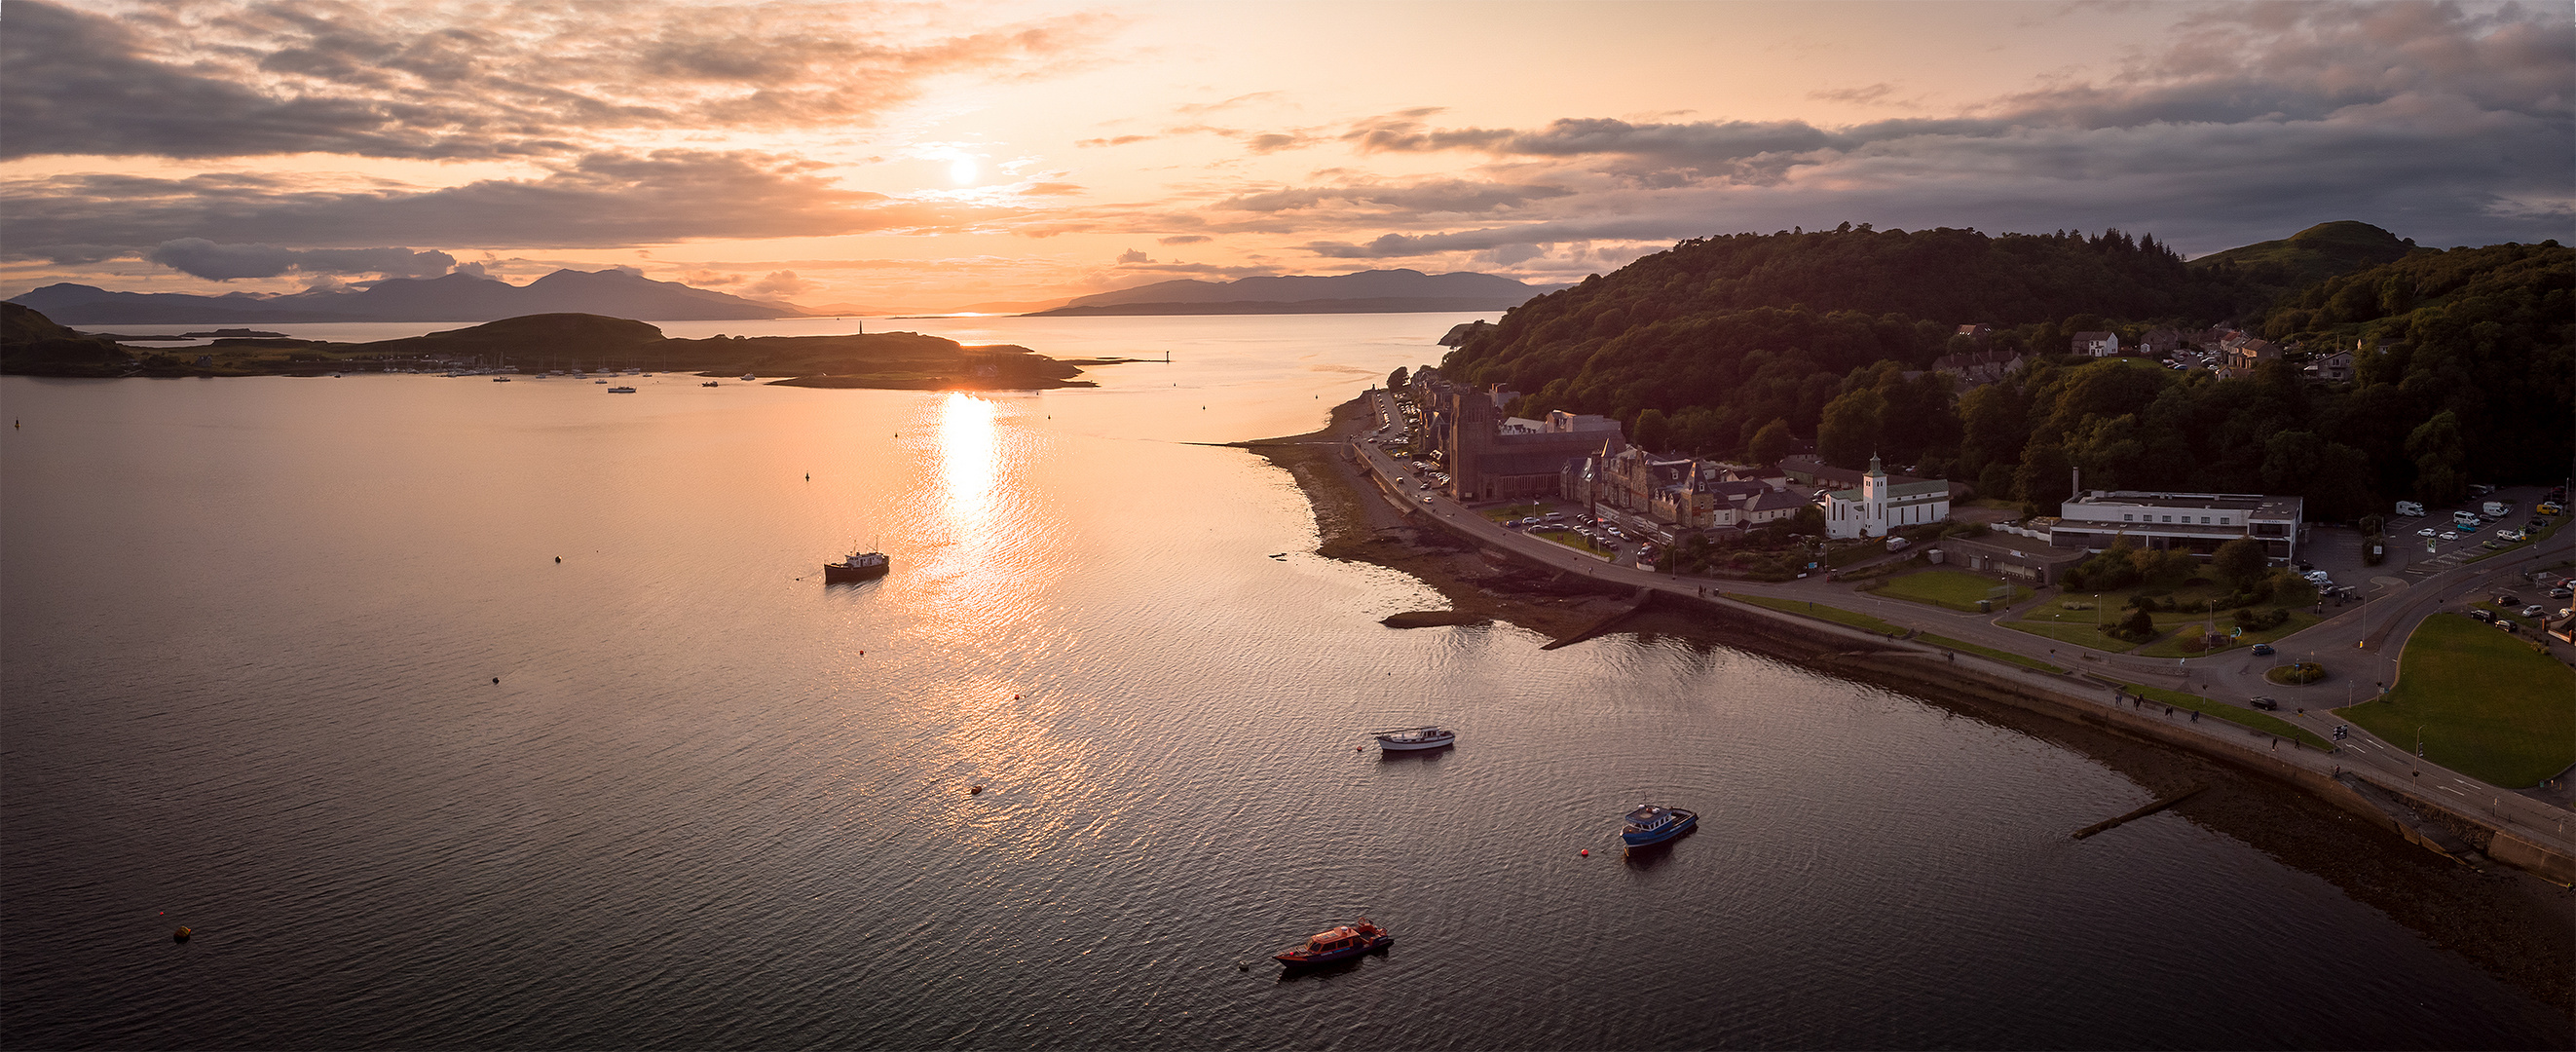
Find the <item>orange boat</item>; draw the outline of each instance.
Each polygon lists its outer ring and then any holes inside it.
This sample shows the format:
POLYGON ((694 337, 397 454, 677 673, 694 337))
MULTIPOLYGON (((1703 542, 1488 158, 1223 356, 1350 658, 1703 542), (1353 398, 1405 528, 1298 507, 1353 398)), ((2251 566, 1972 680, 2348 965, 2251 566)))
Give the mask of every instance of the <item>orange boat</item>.
POLYGON ((1351 924, 1338 926, 1311 936, 1303 946, 1274 955, 1274 959, 1294 967, 1349 959, 1384 948, 1392 942, 1392 935, 1363 916, 1351 924))

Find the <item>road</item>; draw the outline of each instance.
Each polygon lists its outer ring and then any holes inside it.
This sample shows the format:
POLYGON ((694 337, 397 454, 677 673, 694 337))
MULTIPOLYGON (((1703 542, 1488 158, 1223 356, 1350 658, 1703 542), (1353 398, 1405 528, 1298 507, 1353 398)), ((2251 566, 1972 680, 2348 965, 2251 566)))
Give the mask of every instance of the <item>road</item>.
MULTIPOLYGON (((1405 422, 1390 391, 1372 395, 1379 425, 1345 437, 1398 500, 1425 514, 1439 516, 1489 547, 1625 588, 1651 588, 1677 595, 1715 596, 1720 588, 1732 593, 1804 600, 1865 613, 1897 625, 2076 668, 2078 672, 2059 677, 1995 661, 1984 671, 2030 682, 2057 694, 2089 699, 2108 708, 2123 705, 2113 689, 2077 673, 2090 672, 2133 682, 2162 676, 2158 683, 2245 708, 2256 695, 2282 698, 2279 716, 2331 740, 2336 708, 2356 685, 2391 682, 2396 651, 2422 618, 2466 597, 2525 588, 2522 572, 2576 555, 2576 529, 2565 530, 2544 542, 2475 563, 2441 562, 2380 576, 2366 599, 2275 645, 2283 657, 2312 659, 2327 668, 2327 683, 2316 688, 2282 687, 2263 678, 2278 659, 2255 658, 2248 649, 2171 662, 2101 655, 2001 626, 2007 614, 1964 613, 1871 595, 1817 577, 1790 582, 1719 581, 1651 573, 1508 528, 1446 494, 1415 485, 1411 471, 1365 438, 1402 431, 1405 422)), ((2576 841, 2568 831, 2569 812, 2540 793, 2501 789, 2416 758, 2412 742, 2399 746, 2352 726, 2342 748, 2331 755, 2306 749, 2281 750, 2278 758, 2322 772, 2353 771, 2386 785, 2449 794, 2455 807, 2475 811, 2533 841, 2576 857, 2576 841)), ((2176 725, 2211 737, 2242 733, 2225 720, 2176 725)), ((2044 589, 2032 604, 2056 598, 2044 589)))

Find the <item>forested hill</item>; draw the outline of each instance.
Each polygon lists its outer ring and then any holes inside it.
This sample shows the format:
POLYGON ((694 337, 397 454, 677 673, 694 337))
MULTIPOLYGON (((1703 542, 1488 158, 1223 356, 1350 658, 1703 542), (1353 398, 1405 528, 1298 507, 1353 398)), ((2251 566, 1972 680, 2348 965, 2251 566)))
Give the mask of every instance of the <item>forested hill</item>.
POLYGON ((2118 234, 1988 237, 1971 231, 1885 232, 1849 230, 1698 239, 1510 311, 1496 326, 1471 328, 1442 365, 1450 379, 1528 392, 1515 411, 1528 416, 1554 409, 1613 415, 1629 427, 1631 440, 1654 449, 1766 461, 1809 439, 1828 461, 1855 468, 1876 451, 1895 463, 2044 508, 2065 495, 2068 465, 2085 466, 2088 486, 2306 494, 2315 518, 2353 517, 2398 496, 2450 501, 2471 481, 2514 482, 2562 475, 2576 443, 2576 252, 2551 242, 2411 254, 2282 293, 2235 267, 2189 268, 2155 241, 2118 234), (2068 333, 2100 329, 2122 333, 2124 348, 2150 327, 2198 332, 2229 323, 2295 346, 2244 380, 2127 357, 2096 362, 2065 358, 2068 333), (1947 376, 1924 371, 1938 355, 1983 350, 2032 353, 2025 372, 1961 395, 1947 376), (2301 372, 2315 357, 2358 346, 2356 380, 2331 385, 2301 372), (1963 323, 1996 326, 1982 341, 1957 333, 1963 323))

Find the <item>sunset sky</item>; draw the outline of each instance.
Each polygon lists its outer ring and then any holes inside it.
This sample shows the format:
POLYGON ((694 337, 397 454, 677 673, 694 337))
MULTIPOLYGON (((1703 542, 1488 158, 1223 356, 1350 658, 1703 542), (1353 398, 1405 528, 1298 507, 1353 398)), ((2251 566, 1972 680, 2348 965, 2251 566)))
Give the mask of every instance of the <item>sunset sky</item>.
POLYGON ((1855 223, 2010 231, 2121 227, 2200 253, 2356 218, 2432 246, 2568 238, 2576 227, 2576 37, 2568 4, 1528 3, 329 3, 11 3, 0 6, 0 296, 63 280, 138 291, 276 292, 467 267, 520 283, 560 267, 634 266, 650 277, 822 307, 897 313, 1043 301, 1177 277, 1474 269, 1535 281, 1576 281, 1691 236, 1855 223))

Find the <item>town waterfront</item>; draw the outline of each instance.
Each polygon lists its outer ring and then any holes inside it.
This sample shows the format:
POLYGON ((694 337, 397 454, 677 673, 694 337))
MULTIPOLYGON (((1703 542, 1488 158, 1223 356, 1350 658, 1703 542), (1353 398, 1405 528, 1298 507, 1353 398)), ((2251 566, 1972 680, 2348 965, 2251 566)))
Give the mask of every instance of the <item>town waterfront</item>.
MULTIPOLYGON (((2156 795, 2097 760, 1955 709, 1677 638, 1616 635, 1554 652, 1508 625, 1389 631, 1377 618, 1440 600, 1401 574, 1317 558, 1307 504, 1285 474, 1225 442, 1301 432, 1391 369, 1437 360, 1431 340, 1467 315, 878 320, 868 323, 1067 356, 1174 357, 1092 370, 1101 389, 993 396, 781 388, 662 375, 617 398, 584 381, 430 377, 0 382, 13 429, 0 453, 1 888, 0 1039, 13 1047, 2512 1047, 2568 1044, 2567 1020, 2308 872, 2171 812, 2077 843, 2066 835, 2156 795), (1384 957, 1284 979, 1267 954, 1360 913, 1396 932, 1384 957), (1703 828, 1665 851, 1621 858, 1616 817, 1642 799, 1697 809, 1703 828), (1455 750, 1381 760, 1359 730, 1438 719, 1463 732, 1455 750), (896 571, 875 584, 823 586, 818 567, 856 544, 886 549, 896 571)), ((673 336, 760 332, 757 323, 686 323, 673 336)))

